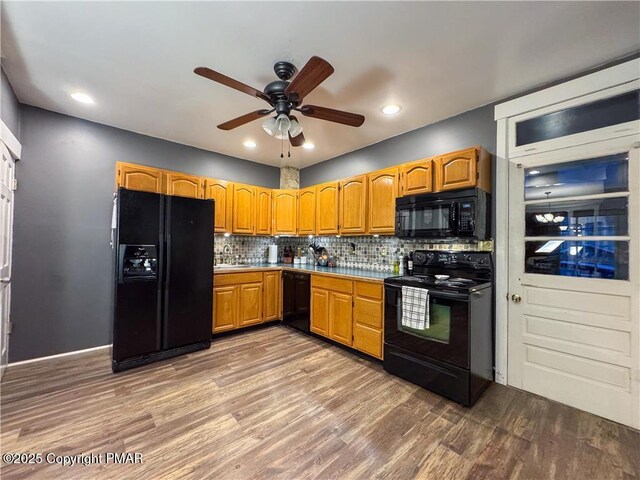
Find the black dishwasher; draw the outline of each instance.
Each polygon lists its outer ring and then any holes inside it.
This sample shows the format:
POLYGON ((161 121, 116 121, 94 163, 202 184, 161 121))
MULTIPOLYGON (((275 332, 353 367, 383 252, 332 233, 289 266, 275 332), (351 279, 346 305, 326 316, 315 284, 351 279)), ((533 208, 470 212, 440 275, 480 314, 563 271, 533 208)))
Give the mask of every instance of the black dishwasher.
POLYGON ((310 275, 307 273, 301 273, 288 271, 284 271, 282 276, 283 280, 283 323, 306 333, 310 333, 310 275))

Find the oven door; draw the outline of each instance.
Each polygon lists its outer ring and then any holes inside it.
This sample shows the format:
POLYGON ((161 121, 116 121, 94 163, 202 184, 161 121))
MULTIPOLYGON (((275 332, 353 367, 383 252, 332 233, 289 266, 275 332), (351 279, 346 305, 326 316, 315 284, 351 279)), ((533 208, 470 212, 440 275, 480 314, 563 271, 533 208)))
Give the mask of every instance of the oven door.
POLYGON ((408 203, 396 206, 396 236, 402 238, 440 238, 455 237, 457 233, 457 202, 445 201, 432 201, 424 202, 408 203))
POLYGON ((464 368, 469 368, 468 328, 469 324, 469 296, 465 294, 433 290, 429 290, 429 309, 430 325, 428 329, 418 330, 407 327, 402 324, 402 287, 394 285, 385 285, 385 343, 427 358, 445 362, 464 368))

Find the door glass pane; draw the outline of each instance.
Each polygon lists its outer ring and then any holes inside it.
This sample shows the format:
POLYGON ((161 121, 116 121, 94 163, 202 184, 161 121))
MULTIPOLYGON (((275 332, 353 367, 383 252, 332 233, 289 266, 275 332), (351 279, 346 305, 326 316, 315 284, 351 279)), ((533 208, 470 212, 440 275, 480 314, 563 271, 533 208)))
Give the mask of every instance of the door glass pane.
POLYGON ((520 146, 565 136, 629 122, 640 119, 640 91, 637 90, 619 95, 525 120, 517 123, 516 128, 516 145, 520 146))
POLYGON ((553 200, 564 197, 628 191, 628 153, 623 153, 590 159, 530 168, 525 170, 525 200, 535 200, 549 198, 553 200))
POLYGON ((451 321, 451 306, 437 303, 433 298, 429 306, 429 327, 425 329, 414 329, 403 325, 401 317, 398 320, 398 330, 420 337, 444 343, 449 343, 450 339, 451 321))
POLYGON ((532 204, 526 205, 525 214, 526 236, 623 236, 628 234, 628 197, 613 198, 532 204))
POLYGON ((525 241, 525 273, 609 279, 628 280, 629 246, 629 241, 597 241, 561 240, 545 241, 525 241))

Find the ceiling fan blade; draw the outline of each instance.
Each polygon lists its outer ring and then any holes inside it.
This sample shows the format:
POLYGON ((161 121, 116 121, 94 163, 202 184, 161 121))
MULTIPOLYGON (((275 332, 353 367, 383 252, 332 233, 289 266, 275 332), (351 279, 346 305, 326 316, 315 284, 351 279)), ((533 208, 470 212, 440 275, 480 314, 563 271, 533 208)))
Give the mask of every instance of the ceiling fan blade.
POLYGON ((303 133, 299 133, 296 137, 292 137, 289 133, 289 138, 291 145, 295 147, 299 147, 303 145, 305 143, 305 139, 303 133))
POLYGON ((300 101, 334 72, 334 68, 325 60, 314 55, 294 78, 285 91, 286 95, 296 94, 296 99, 300 101))
POLYGON ((363 115, 331 109, 329 108, 310 105, 305 105, 299 109, 302 114, 306 116, 332 122, 338 123, 355 127, 359 127, 364 123, 365 119, 363 115))
POLYGON ((258 119, 271 113, 274 110, 259 110, 241 116, 216 126, 220 129, 225 130, 229 130, 233 129, 250 122, 258 119))
POLYGON ((208 68, 206 67, 197 67, 194 71, 194 73, 211 80, 250 95, 264 100, 271 104, 269 97, 262 92, 256 89, 208 68))

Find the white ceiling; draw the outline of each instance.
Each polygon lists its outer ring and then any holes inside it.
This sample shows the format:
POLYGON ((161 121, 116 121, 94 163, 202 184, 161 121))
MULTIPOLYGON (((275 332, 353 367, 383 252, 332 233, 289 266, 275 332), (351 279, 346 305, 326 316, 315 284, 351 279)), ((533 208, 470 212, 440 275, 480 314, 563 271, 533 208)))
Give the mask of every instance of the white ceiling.
POLYGON ((640 49, 640 2, 300 2, 296 3, 260 2, 183 3, 179 2, 48 2, 38 3, 2 1, 2 52, 4 68, 21 102, 106 124, 275 166, 307 166, 583 70, 640 49), (264 134, 258 121, 225 133, 215 127, 219 123, 266 106, 264 102, 192 74, 194 67, 206 66, 260 89, 276 78, 271 66, 278 60, 290 60, 300 69, 312 54, 322 56, 335 67, 335 73, 305 99, 309 103, 365 114, 365 124, 358 129, 303 117, 306 139, 317 144, 313 152, 295 148, 290 159, 280 160, 280 142, 264 134), (97 103, 89 106, 75 103, 68 93, 79 90, 90 94, 97 103), (404 107, 398 115, 386 118, 379 109, 392 102, 404 107), (242 145, 249 138, 259 145, 252 152, 242 145))

